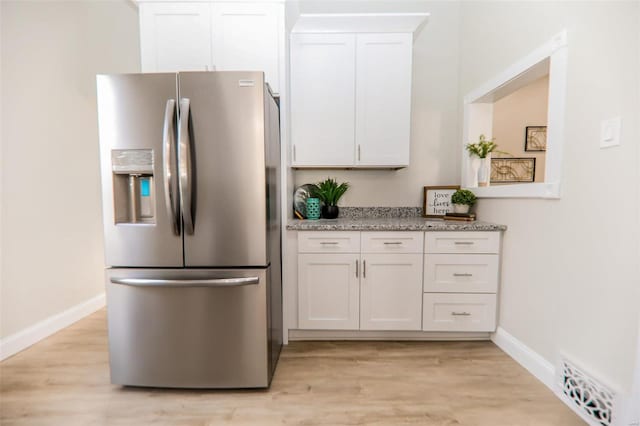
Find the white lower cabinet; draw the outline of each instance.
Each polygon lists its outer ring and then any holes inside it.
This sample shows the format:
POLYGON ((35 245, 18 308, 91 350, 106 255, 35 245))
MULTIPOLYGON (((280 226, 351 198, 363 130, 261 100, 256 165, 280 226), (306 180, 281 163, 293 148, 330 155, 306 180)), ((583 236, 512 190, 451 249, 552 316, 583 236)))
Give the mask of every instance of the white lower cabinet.
POLYGON ((360 330, 421 330, 422 263, 422 254, 362 254, 362 275, 360 285, 360 330))
POLYGON ((298 325, 300 329, 351 330, 421 330, 422 296, 423 232, 331 232, 298 232, 298 325))
POLYGON ((425 239, 425 263, 422 330, 427 331, 435 331, 494 332, 496 327, 496 305, 499 275, 500 234, 496 232, 427 232, 425 239))
POLYGON ((412 232, 304 231, 298 233, 298 329, 314 330, 421 331, 432 332, 493 332, 496 327, 496 310, 500 257, 499 232, 412 232))
POLYGON ((298 254, 299 327, 303 329, 335 329, 358 330, 359 320, 359 271, 357 271, 360 254, 343 253, 339 254, 298 254))
POLYGON ((488 254, 426 254, 425 259, 424 292, 462 293, 496 293, 498 286, 498 270, 499 260, 498 255, 488 254))
POLYGON ((461 294, 439 293, 424 293, 423 302, 423 330, 434 331, 490 332, 495 330, 496 322, 496 294, 461 294))

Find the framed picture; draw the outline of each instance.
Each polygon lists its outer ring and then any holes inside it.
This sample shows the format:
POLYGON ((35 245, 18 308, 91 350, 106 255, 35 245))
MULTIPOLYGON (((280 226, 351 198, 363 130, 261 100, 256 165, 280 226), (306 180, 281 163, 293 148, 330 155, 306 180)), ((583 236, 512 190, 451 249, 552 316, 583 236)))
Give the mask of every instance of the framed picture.
POLYGON ((546 151, 547 137, 547 126, 527 126, 525 133, 525 151, 530 152, 541 152, 546 151))
POLYGON ((452 211, 451 201, 451 197, 456 190, 460 189, 460 186, 425 186, 424 189, 423 216, 429 218, 442 218, 448 212, 452 211))
POLYGON ((535 178, 535 172, 536 158, 491 158, 491 168, 490 183, 515 183, 534 182, 535 178))

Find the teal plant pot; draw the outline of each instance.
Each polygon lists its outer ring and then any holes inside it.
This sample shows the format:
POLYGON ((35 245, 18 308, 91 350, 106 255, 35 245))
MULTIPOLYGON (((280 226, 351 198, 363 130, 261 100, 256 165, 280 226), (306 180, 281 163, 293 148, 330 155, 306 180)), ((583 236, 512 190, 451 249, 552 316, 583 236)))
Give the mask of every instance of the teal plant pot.
POLYGON ((318 220, 321 215, 321 209, 320 200, 317 198, 309 197, 306 201, 306 207, 307 219, 312 220, 318 220))

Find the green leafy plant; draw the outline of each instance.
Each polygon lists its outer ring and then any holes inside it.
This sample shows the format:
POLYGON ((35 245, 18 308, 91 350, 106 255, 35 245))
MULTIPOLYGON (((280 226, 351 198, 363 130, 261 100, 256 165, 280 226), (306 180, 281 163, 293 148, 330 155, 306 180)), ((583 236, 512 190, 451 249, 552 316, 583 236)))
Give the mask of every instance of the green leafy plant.
POLYGON ((346 182, 338 184, 336 180, 332 178, 326 178, 328 179, 315 184, 311 191, 311 195, 320 199, 325 205, 330 206, 338 205, 337 204, 339 200, 349 188, 349 183, 346 182))
POLYGON ((501 153, 503 152, 496 150, 498 146, 495 142, 495 139, 487 140, 484 134, 479 136, 479 141, 475 143, 470 143, 466 145, 466 149, 470 154, 475 155, 480 158, 486 158, 488 154, 495 151, 501 153))
POLYGON ((473 192, 469 190, 463 189, 458 189, 452 196, 450 201, 454 204, 458 204, 467 205, 471 206, 475 204, 477 200, 477 198, 473 192))

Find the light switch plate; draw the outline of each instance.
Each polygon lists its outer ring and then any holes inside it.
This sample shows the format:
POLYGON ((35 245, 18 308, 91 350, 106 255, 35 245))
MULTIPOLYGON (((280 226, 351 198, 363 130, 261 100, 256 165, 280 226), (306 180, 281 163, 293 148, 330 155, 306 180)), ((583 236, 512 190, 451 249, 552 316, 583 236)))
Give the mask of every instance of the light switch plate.
POLYGON ((616 117, 607 120, 603 120, 601 124, 600 147, 602 148, 606 148, 620 145, 621 121, 621 117, 616 117))

